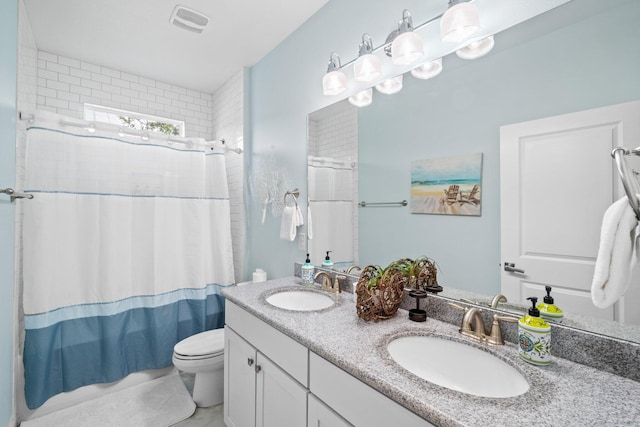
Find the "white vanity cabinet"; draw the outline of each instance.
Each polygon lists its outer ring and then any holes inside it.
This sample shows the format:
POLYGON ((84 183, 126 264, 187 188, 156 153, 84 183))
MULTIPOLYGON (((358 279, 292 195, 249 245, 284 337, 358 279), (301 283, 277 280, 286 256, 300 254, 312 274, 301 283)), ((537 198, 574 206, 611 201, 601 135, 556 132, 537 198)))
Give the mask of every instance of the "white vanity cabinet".
POLYGON ((307 427, 352 427, 352 425, 337 414, 323 403, 315 396, 313 394, 309 394, 308 407, 308 416, 307 427))
POLYGON ((312 352, 299 343, 228 300, 226 304, 224 387, 224 420, 227 427, 335 427, 393 425, 408 427, 425 427, 433 425, 336 366, 312 352))
POLYGON ((227 301, 226 312, 224 368, 224 422, 229 427, 296 427, 305 426, 307 422, 307 397, 308 351, 305 347, 233 304, 227 301))
POLYGON ((310 381, 310 391, 348 421, 356 426, 382 426, 427 427, 433 425, 336 366, 310 351, 310 381))

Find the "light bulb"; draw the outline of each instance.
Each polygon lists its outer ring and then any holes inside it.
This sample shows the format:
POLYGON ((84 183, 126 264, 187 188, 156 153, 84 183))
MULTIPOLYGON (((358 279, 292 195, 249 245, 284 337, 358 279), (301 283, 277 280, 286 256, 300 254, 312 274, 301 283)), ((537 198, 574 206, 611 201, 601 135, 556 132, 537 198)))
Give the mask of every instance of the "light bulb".
POLYGON ((424 54, 423 42, 420 36, 414 32, 410 31, 399 34, 394 40, 391 47, 392 59, 393 64, 398 65, 408 65, 418 60, 424 54))
POLYGON ((372 88, 368 88, 349 97, 348 99, 351 104, 358 107, 362 107, 370 105, 372 103, 372 99, 373 93, 372 88))
POLYGON ((382 65, 380 59, 376 56, 372 54, 365 54, 357 58, 354 64, 354 76, 355 80, 365 82, 370 82, 376 79, 381 75, 382 69, 382 65))
POLYGON ((440 21, 441 27, 441 37, 443 42, 456 43, 460 43, 467 39, 481 28, 477 8, 472 4, 468 2, 462 2, 454 5, 447 9, 440 21))
POLYGON ((441 73, 443 68, 442 63, 442 58, 438 58, 438 59, 428 62, 422 64, 411 70, 411 74, 415 77, 421 79, 429 79, 434 77, 441 73))
POLYGON ((494 37, 489 35, 488 37, 475 41, 464 47, 456 51, 457 56, 464 59, 475 59, 483 56, 490 52, 493 48, 495 44, 494 37))
POLYGON ((403 85, 403 76, 402 74, 395 77, 386 80, 377 85, 376 84, 376 89, 381 93, 390 95, 397 93, 402 89, 403 85))
POLYGON ((323 91, 324 95, 330 96, 337 95, 345 91, 347 86, 347 78, 345 74, 340 70, 335 70, 325 74, 322 81, 323 85, 323 91))

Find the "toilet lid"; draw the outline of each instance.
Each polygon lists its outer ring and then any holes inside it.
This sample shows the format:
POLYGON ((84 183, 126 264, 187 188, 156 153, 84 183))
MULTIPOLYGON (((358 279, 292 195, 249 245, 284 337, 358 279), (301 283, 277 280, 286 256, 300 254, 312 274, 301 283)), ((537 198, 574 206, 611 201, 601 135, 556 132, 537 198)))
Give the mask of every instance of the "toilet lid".
POLYGON ((174 347, 174 353, 183 356, 202 356, 219 354, 224 352, 224 329, 215 329, 196 334, 185 339, 177 343, 174 347))

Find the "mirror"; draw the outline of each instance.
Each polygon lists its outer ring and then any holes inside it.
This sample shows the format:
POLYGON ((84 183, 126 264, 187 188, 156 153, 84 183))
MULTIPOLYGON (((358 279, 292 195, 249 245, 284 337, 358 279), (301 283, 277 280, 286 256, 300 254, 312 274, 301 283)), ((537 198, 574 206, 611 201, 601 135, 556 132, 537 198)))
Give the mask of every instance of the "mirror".
MULTIPOLYGON (((419 80, 405 74, 403 91, 392 96, 375 92, 372 105, 355 110, 346 100, 309 115, 309 155, 354 163, 350 217, 341 219, 352 224, 351 253, 333 259, 347 263, 386 265, 395 259, 425 255, 437 261, 439 268, 439 283, 453 296, 485 303, 500 291, 500 237, 499 130, 500 126, 640 99, 637 81, 640 64, 629 52, 636 51, 632 41, 639 36, 631 17, 639 8, 628 0, 604 4, 591 0, 575 0, 495 35, 496 47, 487 56, 468 62, 453 55, 445 56, 443 73, 431 80, 419 80), (482 213, 480 217, 409 214, 409 207, 391 205, 360 207, 357 202, 397 202, 410 199, 410 161, 453 156, 483 152, 482 195, 482 213), (320 127, 330 140, 340 128, 330 126, 330 122, 357 114, 357 124, 351 131, 358 150, 344 157, 341 151, 316 151, 320 141, 313 134, 313 127, 320 127)), ((566 325, 640 342, 640 328, 568 314, 565 321, 566 325)), ((314 264, 321 263, 325 251, 344 246, 342 242, 326 242, 315 248, 313 240, 323 233, 314 225, 322 221, 311 203, 315 235, 308 243, 314 264)), ((574 158, 566 159, 567 168, 580 159, 577 152, 574 158)))

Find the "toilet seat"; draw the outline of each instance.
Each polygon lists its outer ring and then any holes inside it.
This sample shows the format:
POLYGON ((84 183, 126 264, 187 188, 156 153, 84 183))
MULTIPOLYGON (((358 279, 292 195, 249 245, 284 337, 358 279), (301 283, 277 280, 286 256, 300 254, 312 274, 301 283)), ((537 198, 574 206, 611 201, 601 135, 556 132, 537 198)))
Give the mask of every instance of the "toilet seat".
POLYGON ((224 328, 206 331, 189 337, 177 343, 174 347, 174 357, 183 360, 197 360, 213 358, 224 355, 224 328))

